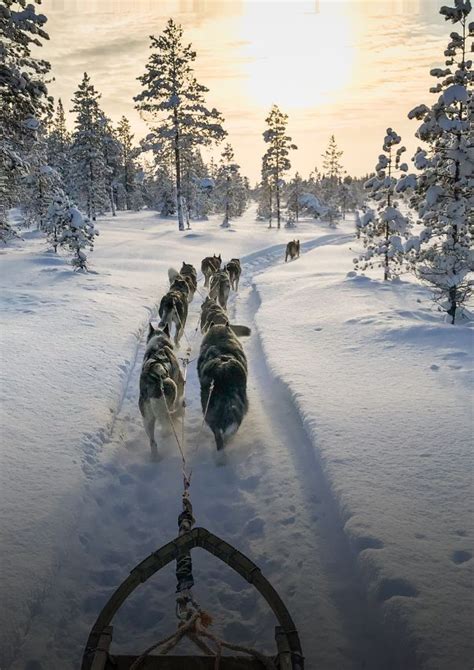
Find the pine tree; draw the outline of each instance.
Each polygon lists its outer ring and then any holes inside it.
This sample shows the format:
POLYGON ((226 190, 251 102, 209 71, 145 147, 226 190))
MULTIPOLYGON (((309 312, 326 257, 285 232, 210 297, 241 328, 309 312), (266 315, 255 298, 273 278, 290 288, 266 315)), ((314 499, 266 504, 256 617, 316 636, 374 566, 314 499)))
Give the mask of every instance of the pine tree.
POLYGON ((71 137, 66 127, 66 122, 64 108, 60 98, 57 105, 56 113, 52 121, 49 125, 49 131, 46 139, 47 145, 47 164, 58 172, 64 185, 67 187, 70 176, 70 164, 71 137))
POLYGON ((292 167, 288 157, 290 150, 297 149, 296 145, 292 144, 292 138, 286 134, 286 129, 288 120, 288 116, 280 111, 277 105, 273 105, 269 115, 266 119, 268 128, 263 134, 264 140, 269 146, 265 155, 264 160, 267 177, 272 182, 272 186, 275 196, 275 205, 277 221, 277 227, 281 228, 281 192, 283 184, 283 175, 292 167))
POLYGON ((272 227, 273 209, 273 179, 268 164, 268 151, 262 157, 261 177, 261 181, 258 188, 258 201, 257 218, 261 220, 268 219, 270 228, 272 227))
POLYGON ((48 208, 56 192, 64 185, 58 171, 48 164, 48 145, 44 131, 40 129, 37 134, 37 140, 29 154, 28 161, 28 171, 22 181, 22 207, 25 225, 29 227, 35 224, 41 231, 44 227, 48 208))
POLYGON ((222 152, 220 163, 215 175, 215 191, 214 198, 216 205, 216 211, 224 213, 224 217, 221 227, 230 227, 230 220, 243 214, 247 204, 247 190, 243 179, 240 173, 240 167, 235 161, 234 153, 231 145, 227 144, 222 152))
POLYGON ((95 220, 97 215, 104 212, 107 208, 109 197, 106 180, 107 168, 103 152, 102 133, 102 124, 103 114, 99 106, 100 95, 91 83, 88 74, 84 73, 83 79, 74 95, 72 111, 77 114, 72 141, 71 191, 75 199, 86 211, 89 218, 95 220))
POLYGON ((5 242, 15 234, 8 221, 7 213, 9 208, 18 203, 20 198, 21 180, 29 171, 28 156, 36 140, 36 134, 40 126, 41 119, 49 114, 52 108, 52 100, 48 95, 45 78, 50 70, 50 64, 46 61, 32 57, 31 52, 32 46, 42 46, 42 40, 50 39, 43 27, 47 20, 46 16, 36 13, 35 4, 40 4, 38 0, 34 0, 28 5, 25 0, 3 0, 0 9, 0 240, 5 242))
POLYGON ((120 177, 122 158, 122 146, 112 126, 110 119, 101 112, 98 126, 100 134, 101 151, 105 165, 105 184, 110 204, 110 208, 113 216, 116 216, 116 196, 117 188, 120 182, 120 177))
POLYGON ((192 64, 196 58, 196 52, 192 50, 191 45, 184 45, 182 27, 170 19, 163 33, 157 38, 151 36, 151 46, 154 50, 148 61, 145 74, 138 78, 144 89, 135 99, 138 109, 151 117, 151 122, 157 126, 154 132, 156 140, 167 153, 172 155, 174 162, 179 230, 184 230, 182 181, 182 159, 184 151, 190 151, 197 147, 221 141, 226 134, 221 125, 223 121, 221 114, 214 108, 210 110, 206 107, 204 97, 208 89, 197 82, 193 72, 192 64))
POLYGON ((300 207, 300 199, 302 195, 303 191, 303 181, 301 177, 298 172, 297 172, 294 178, 289 182, 287 192, 286 194, 287 198, 287 208, 294 216, 297 223, 299 221, 300 207))
POLYGON ((131 132, 130 124, 127 118, 123 116, 118 125, 117 132, 117 136, 121 144, 121 167, 119 180, 125 195, 125 208, 128 210, 137 210, 141 208, 143 201, 137 178, 138 174, 138 168, 136 163, 136 159, 139 154, 139 149, 133 147, 133 140, 134 136, 131 132))
POLYGON ((449 315, 453 325, 472 292, 472 282, 468 274, 474 269, 471 247, 474 225, 474 141, 472 120, 474 116, 474 100, 472 90, 472 59, 466 59, 468 33, 474 35, 474 22, 468 26, 467 19, 471 9, 470 0, 455 0, 455 7, 442 6, 440 12, 449 22, 460 25, 460 31, 450 33, 450 40, 444 53, 446 68, 435 68, 429 73, 440 81, 429 90, 438 97, 431 108, 421 105, 413 109, 408 116, 422 121, 415 135, 428 144, 429 150, 418 148, 413 161, 420 174, 410 174, 398 184, 398 191, 414 190, 409 204, 417 211, 419 221, 424 227, 420 235, 410 242, 413 266, 418 277, 427 282, 434 288, 435 299, 449 315))
POLYGON ((408 168, 406 164, 401 162, 401 157, 406 147, 401 147, 395 151, 394 147, 402 142, 400 136, 389 127, 383 145, 384 153, 380 155, 375 169, 377 174, 366 182, 365 187, 369 192, 369 198, 376 203, 376 209, 369 209, 360 219, 359 226, 365 250, 354 262, 357 270, 365 270, 374 266, 383 267, 385 281, 399 274, 404 257, 404 244, 402 239, 406 237, 409 227, 409 223, 407 218, 401 214, 394 199, 398 176, 400 172, 405 174, 408 168))
POLYGON ((326 215, 329 220, 331 226, 335 226, 335 220, 340 216, 341 210, 341 201, 343 198, 343 189, 341 186, 343 171, 343 167, 340 159, 344 152, 338 150, 334 135, 331 134, 327 150, 322 154, 323 160, 323 176, 321 180, 321 196, 327 207, 327 213, 326 215))

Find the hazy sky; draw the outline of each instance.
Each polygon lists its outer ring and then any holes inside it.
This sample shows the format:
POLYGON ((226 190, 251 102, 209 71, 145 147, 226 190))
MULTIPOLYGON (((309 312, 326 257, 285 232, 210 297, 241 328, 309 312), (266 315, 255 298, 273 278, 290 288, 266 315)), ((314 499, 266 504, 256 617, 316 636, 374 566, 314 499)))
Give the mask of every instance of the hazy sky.
POLYGON ((292 155, 293 168, 306 175, 316 166, 321 166, 321 155, 332 132, 344 153, 343 162, 348 173, 359 175, 372 170, 380 151, 385 129, 390 125, 398 132, 409 149, 415 148, 416 123, 405 118, 412 106, 431 100, 429 68, 443 63, 443 53, 451 27, 438 13, 441 2, 435 0, 96 0, 43 0, 42 11, 47 15, 50 40, 41 51, 41 56, 50 60, 55 81, 49 87, 55 98, 61 97, 68 111, 73 93, 86 70, 102 96, 102 108, 116 122, 124 113, 130 120, 137 138, 143 137, 148 129, 135 110, 132 98, 141 89, 136 77, 142 74, 149 54, 149 34, 159 35, 170 16, 183 25, 186 37, 198 52, 195 67, 198 80, 209 88, 208 102, 223 113, 231 142, 244 173, 254 180, 258 179, 263 145, 264 120, 271 105, 276 102, 289 116, 289 133, 299 148, 292 155))

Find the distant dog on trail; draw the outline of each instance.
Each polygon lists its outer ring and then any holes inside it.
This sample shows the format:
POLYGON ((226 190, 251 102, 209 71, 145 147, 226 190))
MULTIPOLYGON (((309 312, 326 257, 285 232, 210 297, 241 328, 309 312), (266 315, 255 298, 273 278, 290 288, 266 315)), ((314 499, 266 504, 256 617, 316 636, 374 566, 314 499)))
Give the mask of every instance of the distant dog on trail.
POLYGON ((239 259, 234 258, 226 265, 226 269, 229 275, 231 287, 234 291, 237 291, 240 279, 241 271, 241 265, 239 259))
POLYGON ((173 268, 168 268, 168 275, 171 289, 176 288, 184 293, 187 297, 188 303, 192 302, 197 286, 197 275, 196 271, 192 265, 183 262, 181 271, 179 272, 173 268))
POLYGON ((230 292, 231 285, 230 281, 229 274, 226 270, 219 270, 212 275, 210 283, 209 296, 217 301, 224 310, 227 309, 227 303, 230 292))
MULTIPOLYGON (((175 323, 175 336, 173 337, 177 346, 183 334, 188 314, 188 295, 178 288, 175 281, 172 288, 162 297, 159 308, 160 323, 160 327, 168 326, 168 332, 171 333, 172 324, 175 323)), ((185 284, 187 290, 187 283, 181 280, 185 284)))
POLYGON ((209 286, 209 281, 211 277, 214 273, 220 269, 222 260, 221 259, 221 255, 217 256, 215 254, 211 257, 207 257, 202 260, 201 266, 201 270, 205 278, 204 286, 207 287, 209 286))
POLYGON ((202 341, 197 367, 201 389, 201 403, 205 421, 213 432, 218 450, 223 449, 226 439, 236 433, 248 409, 247 390, 247 363, 245 354, 239 341, 228 324, 211 325, 202 341))
POLYGON ((287 262, 288 258, 289 257, 290 257, 292 261, 295 257, 299 258, 300 252, 300 241, 298 240, 293 240, 287 243, 285 257, 285 262, 287 262))
MULTIPOLYGON (((224 325, 228 323, 228 317, 226 313, 216 301, 208 296, 201 305, 201 319, 200 324, 202 333, 206 333, 212 325, 218 324, 220 325, 224 325)), ((246 326, 231 324, 229 325, 233 333, 238 336, 250 336, 252 330, 246 326)))
POLYGON ((180 369, 178 361, 174 353, 168 325, 163 328, 155 329, 150 323, 147 342, 140 378, 140 385, 139 408, 143 419, 144 427, 150 442, 152 457, 157 458, 157 445, 155 439, 155 424, 157 420, 165 431, 170 428, 170 416, 179 415, 183 410, 184 386, 184 379, 180 369))

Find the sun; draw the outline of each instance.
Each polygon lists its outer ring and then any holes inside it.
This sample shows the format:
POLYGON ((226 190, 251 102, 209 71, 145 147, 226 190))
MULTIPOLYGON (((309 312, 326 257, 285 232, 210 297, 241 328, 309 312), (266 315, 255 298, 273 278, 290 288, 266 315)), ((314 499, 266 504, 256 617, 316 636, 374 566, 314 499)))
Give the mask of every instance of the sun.
POLYGON ((244 61, 243 68, 247 84, 247 94, 255 104, 267 107, 275 102, 287 110, 293 108, 310 108, 332 100, 351 81, 355 47, 351 42, 351 16, 344 3, 319 3, 303 1, 268 2, 264 0, 246 0, 240 20, 241 38, 244 43, 242 53, 244 61))

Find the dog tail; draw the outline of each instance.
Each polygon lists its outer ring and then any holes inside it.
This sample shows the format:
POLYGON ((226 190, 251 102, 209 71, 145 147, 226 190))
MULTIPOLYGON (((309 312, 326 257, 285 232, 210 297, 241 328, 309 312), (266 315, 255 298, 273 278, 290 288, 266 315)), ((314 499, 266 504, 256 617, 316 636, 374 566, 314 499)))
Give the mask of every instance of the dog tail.
POLYGON ((251 336, 251 330, 249 327, 241 325, 231 324, 230 323, 230 328, 235 335, 239 337, 251 336))
POLYGON ((168 276, 170 285, 173 283, 176 278, 180 273, 175 269, 171 267, 168 270, 168 276))

